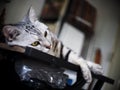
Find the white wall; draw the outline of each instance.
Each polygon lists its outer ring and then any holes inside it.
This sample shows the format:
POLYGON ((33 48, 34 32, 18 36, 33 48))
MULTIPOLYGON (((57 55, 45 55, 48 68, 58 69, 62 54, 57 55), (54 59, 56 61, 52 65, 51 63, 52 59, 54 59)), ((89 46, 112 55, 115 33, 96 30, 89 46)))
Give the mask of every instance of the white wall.
POLYGON ((120 34, 120 27, 119 30, 117 33, 117 38, 115 48, 115 52, 113 56, 112 63, 111 62, 109 73, 108 73, 110 77, 114 79, 115 80, 115 84, 113 85, 109 85, 107 84, 104 90, 116 90, 120 90, 120 38, 119 40, 120 34), (119 89, 118 88, 119 86, 119 89))
POLYGON ((84 33, 79 30, 71 25, 67 23, 66 22, 63 26, 63 27, 59 36, 59 38, 64 44, 66 46, 72 49, 72 50, 80 55, 82 50, 85 37, 84 33))
POLYGON ((35 9, 37 16, 39 16, 41 12, 43 5, 43 4, 45 0, 11 0, 11 2, 6 5, 6 10, 7 8, 6 14, 6 18, 5 23, 15 23, 23 19, 24 16, 27 12, 31 5, 32 7, 33 5, 34 10, 35 9))
POLYGON ((114 2, 114 0, 113 1, 112 3, 112 1, 106 2, 106 0, 88 0, 97 10, 97 17, 95 31, 95 35, 91 41, 91 42, 88 53, 87 58, 88 59, 93 60, 94 58, 94 56, 96 48, 100 48, 102 52, 102 63, 104 70, 104 74, 107 74, 109 67, 109 65, 111 61, 111 55, 114 51, 114 47, 113 49, 115 43, 116 33, 118 29, 119 21, 119 17, 117 5, 114 2))
MULTIPOLYGON (((102 52, 102 65, 104 69, 104 74, 109 77, 113 78, 113 79, 118 81, 117 79, 119 78, 120 80, 120 78, 119 75, 120 77, 119 69, 118 69, 120 65, 120 59, 119 61, 120 55, 120 49, 119 51, 120 46, 118 47, 117 45, 117 50, 115 50, 115 42, 117 33, 120 23, 120 11, 119 2, 118 2, 114 0, 109 0, 109 2, 106 0, 88 0, 92 5, 96 7, 97 11, 97 18, 95 30, 95 35, 91 41, 87 57, 87 59, 92 60, 94 60, 94 57, 96 48, 100 48, 102 52)), ((113 85, 105 84, 103 88, 105 90, 118 90, 116 86, 117 86, 117 84, 113 85)))

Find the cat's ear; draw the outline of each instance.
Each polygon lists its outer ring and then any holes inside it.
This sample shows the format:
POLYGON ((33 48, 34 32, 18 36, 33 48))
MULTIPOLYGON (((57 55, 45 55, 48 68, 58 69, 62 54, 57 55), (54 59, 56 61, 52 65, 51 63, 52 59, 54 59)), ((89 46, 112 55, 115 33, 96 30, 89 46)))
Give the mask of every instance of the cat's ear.
POLYGON ((31 22, 35 22, 37 19, 35 11, 33 7, 30 7, 29 12, 29 19, 31 22))
POLYGON ((14 38, 15 40, 15 38, 19 33, 19 31, 17 30, 18 29, 10 25, 6 25, 8 26, 4 26, 2 30, 2 32, 4 36, 8 41, 12 41, 14 38))
POLYGON ((22 21, 26 22, 28 20, 32 22, 33 24, 37 19, 37 18, 34 8, 31 6, 28 11, 27 14, 22 21))

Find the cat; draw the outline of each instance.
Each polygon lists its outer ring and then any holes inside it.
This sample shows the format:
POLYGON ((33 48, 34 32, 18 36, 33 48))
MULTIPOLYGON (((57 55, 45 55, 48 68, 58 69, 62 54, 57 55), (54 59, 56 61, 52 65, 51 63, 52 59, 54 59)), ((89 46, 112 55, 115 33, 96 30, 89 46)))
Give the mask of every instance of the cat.
POLYGON ((3 27, 2 31, 4 36, 6 40, 7 45, 12 46, 19 46, 23 48, 27 47, 31 47, 33 48, 41 51, 54 56, 60 58, 64 59, 73 64, 78 65, 79 65, 82 71, 83 77, 86 81, 86 83, 90 83, 92 81, 91 70, 94 73, 99 74, 103 74, 103 69, 101 65, 99 65, 87 60, 85 60, 76 53, 70 49, 65 46, 64 45, 57 37, 56 35, 49 31, 48 25, 47 27, 44 23, 43 23, 38 20, 35 13, 35 10, 31 7, 28 11, 26 15, 22 21, 21 21, 16 24, 8 24, 3 27))

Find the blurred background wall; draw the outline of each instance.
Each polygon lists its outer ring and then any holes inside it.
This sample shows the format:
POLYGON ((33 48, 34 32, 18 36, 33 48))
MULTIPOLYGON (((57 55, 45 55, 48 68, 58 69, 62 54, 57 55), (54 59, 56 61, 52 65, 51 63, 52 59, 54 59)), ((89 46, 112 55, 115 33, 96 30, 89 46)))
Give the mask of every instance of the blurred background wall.
POLYGON ((41 11, 45 0, 10 0, 10 3, 7 3, 6 6, 6 18, 5 23, 15 23, 23 19, 27 12, 31 5, 32 6, 33 6, 36 12, 36 14, 39 18, 40 14, 41 11))
POLYGON ((120 48, 120 30, 120 8, 119 4, 120 4, 119 0, 88 0, 92 5, 96 7, 97 11, 97 18, 95 28, 95 35, 91 41, 91 42, 88 53, 87 59, 93 60, 95 56, 94 57, 96 48, 100 48, 102 53, 102 63, 101 63, 104 69, 104 74, 110 77, 115 79, 115 85, 103 85, 105 86, 104 90, 120 90, 120 74, 119 70, 120 66, 120 48))

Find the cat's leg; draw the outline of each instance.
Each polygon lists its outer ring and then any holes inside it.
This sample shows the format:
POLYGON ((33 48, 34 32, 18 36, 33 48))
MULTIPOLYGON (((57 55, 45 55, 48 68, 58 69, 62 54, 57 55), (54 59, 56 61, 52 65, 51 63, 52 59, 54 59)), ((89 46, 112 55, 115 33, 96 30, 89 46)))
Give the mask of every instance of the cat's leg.
MULTIPOLYGON (((90 70, 91 71, 96 74, 103 74, 103 69, 101 65, 91 62, 92 61, 87 61, 85 60, 90 70)), ((88 88, 90 84, 90 82, 86 83, 85 84, 82 88, 84 90, 88 90, 88 88)))
POLYGON ((86 81, 86 83, 91 83, 92 79, 91 72, 86 62, 83 58, 78 57, 74 52, 71 52, 69 56, 68 62, 73 63, 71 64, 79 65, 81 69, 83 76, 83 77, 86 81))
MULTIPOLYGON (((83 78, 87 81, 85 82, 90 83, 92 80, 91 72, 86 62, 83 58, 79 57, 79 55, 71 50, 71 52, 69 48, 64 47, 66 46, 60 48, 63 48, 59 50, 63 50, 59 52, 61 52, 60 56, 62 56, 64 58, 68 57, 67 58, 68 62, 69 62, 76 65, 80 66, 83 76, 83 78)), ((59 46, 64 46, 62 44, 59 46)))

